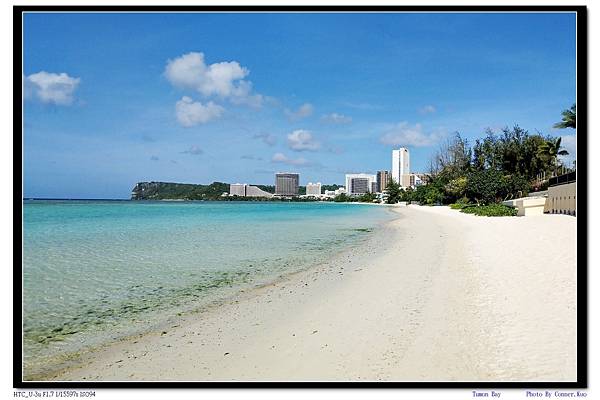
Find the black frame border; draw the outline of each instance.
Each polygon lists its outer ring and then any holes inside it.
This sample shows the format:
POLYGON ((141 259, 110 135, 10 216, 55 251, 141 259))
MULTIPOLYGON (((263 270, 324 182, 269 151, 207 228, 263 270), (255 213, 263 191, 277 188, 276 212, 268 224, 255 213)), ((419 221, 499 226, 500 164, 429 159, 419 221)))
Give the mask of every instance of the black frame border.
POLYGON ((49 6, 45 5, 27 6, 13 6, 13 147, 14 166, 13 175, 13 217, 14 257, 13 268, 13 387, 21 389, 105 389, 114 388, 145 389, 152 388, 175 389, 206 388, 380 388, 429 389, 584 389, 588 388, 588 239, 588 195, 587 191, 588 145, 588 15, 586 6, 376 6, 251 6, 97 6, 49 6), (577 141, 580 147, 578 164, 584 167, 578 172, 580 184, 578 188, 577 232, 578 236, 577 247, 578 260, 577 269, 577 381, 557 382, 435 382, 418 382, 298 381, 239 381, 153 381, 149 382, 133 381, 97 381, 93 382, 75 381, 24 381, 22 375, 22 276, 23 208, 23 97, 22 78, 23 14, 33 12, 115 12, 145 13, 152 12, 191 13, 217 12, 228 13, 362 13, 399 13, 412 12, 469 13, 572 12, 576 14, 576 62, 578 118, 577 141))

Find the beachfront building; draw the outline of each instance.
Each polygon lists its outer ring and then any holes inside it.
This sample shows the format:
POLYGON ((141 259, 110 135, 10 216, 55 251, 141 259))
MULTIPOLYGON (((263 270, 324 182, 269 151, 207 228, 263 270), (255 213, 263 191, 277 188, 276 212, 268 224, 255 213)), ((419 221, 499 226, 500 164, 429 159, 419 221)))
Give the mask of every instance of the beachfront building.
POLYGON ((415 188, 424 184, 426 184, 427 180, 426 181, 427 178, 425 174, 417 173, 411 173, 409 177, 409 183, 410 187, 415 188))
POLYGON ((322 186, 320 182, 316 183, 309 182, 306 187, 306 195, 309 196, 321 196, 321 186, 322 186))
POLYGON ((235 184, 230 184, 230 189, 229 194, 230 196, 251 197, 273 197, 273 194, 265 191, 255 186, 244 184, 237 183, 235 184))
POLYGON ((370 191, 371 193, 375 193, 379 192, 378 185, 377 181, 375 180, 371 182, 371 187, 370 191))
POLYGON ((392 177, 401 187, 406 188, 410 186, 410 170, 409 153, 408 149, 404 148, 400 148, 392 151, 392 177))
POLYGON ((250 185, 246 185, 246 197, 272 197, 275 196, 271 193, 265 191, 255 186, 250 185))
POLYGON ((236 196, 245 197, 246 195, 246 186, 248 185, 244 184, 237 183, 235 184, 230 184, 230 188, 229 193, 232 196, 236 196))
POLYGON ((345 188, 343 187, 339 187, 338 189, 334 190, 325 190, 324 193, 325 196, 334 197, 340 194, 345 194, 346 192, 345 188))
POLYGON ((378 192, 384 192, 387 186, 391 180, 391 176, 389 171, 385 170, 382 170, 377 172, 376 177, 377 175, 377 186, 378 192))
POLYGON ((275 195, 286 196, 297 196, 299 189, 299 173, 276 173, 275 178, 275 195))
POLYGON ((346 190, 349 195, 361 195, 372 191, 372 182, 376 182, 376 176, 371 174, 360 173, 358 174, 346 174, 346 190))

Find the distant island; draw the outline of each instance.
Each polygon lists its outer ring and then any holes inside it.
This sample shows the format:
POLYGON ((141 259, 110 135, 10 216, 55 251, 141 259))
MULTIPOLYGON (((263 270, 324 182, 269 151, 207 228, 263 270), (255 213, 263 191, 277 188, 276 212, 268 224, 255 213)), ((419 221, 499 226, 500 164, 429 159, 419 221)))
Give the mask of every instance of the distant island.
MULTIPOLYGON (((281 199, 277 198, 259 198, 231 196, 223 196, 224 193, 228 193, 230 189, 230 184, 222 182, 214 182, 208 185, 166 182, 138 182, 132 190, 131 195, 131 200, 214 200, 228 201, 235 200, 258 201, 277 201, 281 199)), ((275 193, 275 185, 258 185, 257 183, 256 187, 269 193, 275 193)), ((322 190, 335 190, 341 187, 341 185, 334 184, 332 185, 322 185, 322 190)), ((299 186, 299 195, 306 195, 306 186, 299 186)))

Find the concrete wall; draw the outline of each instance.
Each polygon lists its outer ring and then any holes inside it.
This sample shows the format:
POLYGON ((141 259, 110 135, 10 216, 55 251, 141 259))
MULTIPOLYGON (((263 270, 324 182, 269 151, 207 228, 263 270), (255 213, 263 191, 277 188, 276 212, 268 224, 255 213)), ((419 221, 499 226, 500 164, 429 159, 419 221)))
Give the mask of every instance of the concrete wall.
POLYGON ((545 209, 544 211, 549 213, 560 214, 576 215, 576 182, 567 184, 554 186, 548 188, 548 197, 546 203, 545 209))

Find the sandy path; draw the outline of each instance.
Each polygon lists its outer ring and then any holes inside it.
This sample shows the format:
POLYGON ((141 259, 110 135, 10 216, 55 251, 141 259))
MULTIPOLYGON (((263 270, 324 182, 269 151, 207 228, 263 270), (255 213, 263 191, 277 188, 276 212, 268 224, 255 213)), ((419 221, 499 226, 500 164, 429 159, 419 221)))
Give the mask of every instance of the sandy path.
POLYGON ((226 304, 203 313, 185 317, 166 331, 119 343, 88 356, 85 363, 50 379, 71 380, 402 380, 412 381, 459 380, 575 380, 576 293, 575 218, 555 215, 519 218, 480 218, 439 207, 411 207, 395 209, 401 215, 367 245, 320 267, 296 274, 274 284, 246 293, 226 304))

